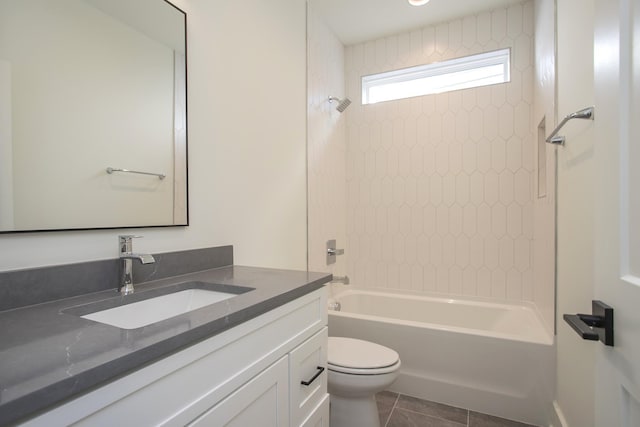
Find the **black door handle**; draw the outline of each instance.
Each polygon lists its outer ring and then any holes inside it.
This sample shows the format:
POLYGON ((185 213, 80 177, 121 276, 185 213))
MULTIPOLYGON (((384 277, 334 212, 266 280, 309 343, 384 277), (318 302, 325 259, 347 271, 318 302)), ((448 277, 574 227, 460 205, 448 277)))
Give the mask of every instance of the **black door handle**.
POLYGON ((592 300, 592 314, 564 314, 563 318, 584 340, 599 340, 608 346, 614 346, 613 333, 613 308, 600 301, 592 300))
POLYGON ((582 339, 595 341, 599 340, 599 334, 595 331, 585 322, 581 318, 579 314, 571 315, 573 314, 564 314, 563 319, 580 335, 582 339))

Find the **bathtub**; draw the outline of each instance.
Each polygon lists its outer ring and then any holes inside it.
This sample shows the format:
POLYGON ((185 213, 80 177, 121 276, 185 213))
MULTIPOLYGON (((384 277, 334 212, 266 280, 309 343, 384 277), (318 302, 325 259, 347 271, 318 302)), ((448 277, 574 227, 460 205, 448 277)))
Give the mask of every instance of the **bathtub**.
POLYGON ((399 353, 402 365, 398 379, 390 389, 408 395, 537 425, 547 424, 554 394, 555 372, 555 351, 552 337, 547 331, 533 305, 498 303, 476 300, 457 299, 398 291, 361 289, 350 287, 334 293, 329 300, 340 304, 340 311, 329 310, 329 335, 364 339, 390 347, 399 353))

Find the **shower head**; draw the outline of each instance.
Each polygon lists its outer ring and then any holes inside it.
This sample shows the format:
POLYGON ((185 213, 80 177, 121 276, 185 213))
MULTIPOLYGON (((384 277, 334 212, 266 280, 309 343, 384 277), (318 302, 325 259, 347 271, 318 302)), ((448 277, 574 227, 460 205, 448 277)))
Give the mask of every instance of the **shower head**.
POLYGON ((340 99, 336 97, 330 96, 328 99, 330 103, 337 100, 338 104, 336 110, 340 112, 341 113, 345 111, 347 107, 351 104, 351 100, 345 97, 344 99, 340 99))

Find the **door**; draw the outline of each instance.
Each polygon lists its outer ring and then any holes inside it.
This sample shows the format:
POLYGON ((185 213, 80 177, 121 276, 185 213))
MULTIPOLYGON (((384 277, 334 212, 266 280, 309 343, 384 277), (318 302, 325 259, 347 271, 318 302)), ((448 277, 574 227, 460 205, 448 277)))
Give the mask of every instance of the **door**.
POLYGON ((596 0, 594 43, 594 89, 596 110, 594 123, 595 141, 594 145, 595 175, 595 247, 594 258, 595 297, 614 308, 614 347, 606 347, 597 343, 595 393, 595 426, 640 426, 640 0, 596 0))

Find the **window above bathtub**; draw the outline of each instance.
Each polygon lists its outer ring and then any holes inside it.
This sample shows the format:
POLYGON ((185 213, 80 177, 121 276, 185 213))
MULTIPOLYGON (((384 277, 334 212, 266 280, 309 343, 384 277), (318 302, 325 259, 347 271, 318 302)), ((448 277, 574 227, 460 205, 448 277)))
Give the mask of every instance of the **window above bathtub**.
POLYGON ((510 48, 478 54, 435 63, 406 68, 362 77, 362 104, 369 104, 412 97, 509 82, 510 80, 510 48))

